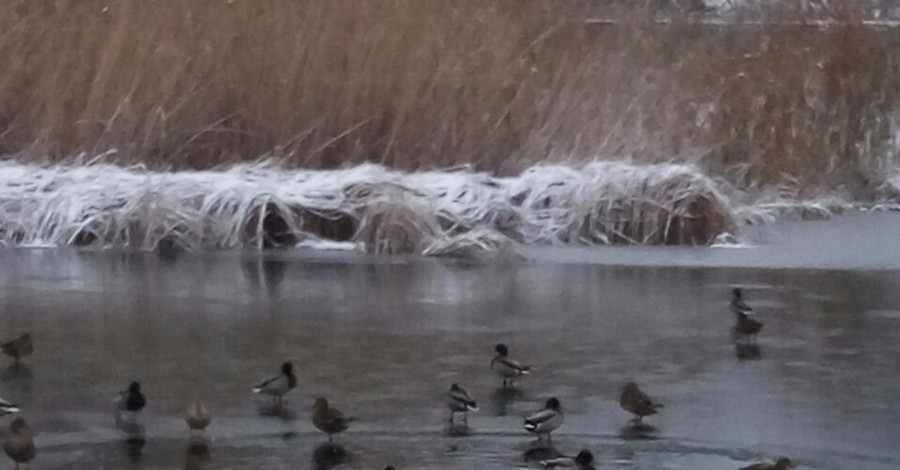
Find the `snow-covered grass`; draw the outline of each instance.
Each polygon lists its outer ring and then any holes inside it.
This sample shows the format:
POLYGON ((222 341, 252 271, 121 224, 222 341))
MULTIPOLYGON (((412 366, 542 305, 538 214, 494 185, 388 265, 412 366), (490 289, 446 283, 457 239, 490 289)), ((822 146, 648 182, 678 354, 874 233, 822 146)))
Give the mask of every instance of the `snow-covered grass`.
POLYGON ((172 246, 192 250, 294 246, 347 247, 350 242, 366 252, 455 255, 498 250, 511 243, 556 245, 624 243, 647 244, 710 244, 719 234, 735 229, 735 215, 727 199, 713 182, 693 165, 673 164, 639 165, 622 162, 593 162, 575 167, 543 165, 532 167, 515 177, 497 177, 465 169, 406 173, 371 164, 338 170, 289 170, 270 161, 238 165, 222 170, 163 172, 104 164, 40 166, 0 160, 0 243, 8 246, 81 245, 149 250, 172 246))

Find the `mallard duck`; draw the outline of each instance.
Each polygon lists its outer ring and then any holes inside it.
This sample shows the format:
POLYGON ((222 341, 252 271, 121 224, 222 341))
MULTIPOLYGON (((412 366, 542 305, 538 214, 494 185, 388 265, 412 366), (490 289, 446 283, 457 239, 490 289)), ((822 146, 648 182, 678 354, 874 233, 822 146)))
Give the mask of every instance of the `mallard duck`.
POLYGON ((136 414, 142 410, 146 405, 146 399, 144 395, 141 391, 141 386, 139 382, 134 381, 129 384, 129 386, 127 390, 120 392, 118 399, 118 410, 136 414))
POLYGON ((752 308, 749 307, 744 301, 742 297, 742 291, 738 288, 734 288, 732 291, 732 298, 730 304, 730 308, 732 312, 736 314, 743 313, 747 313, 752 312, 752 308))
POLYGON ((348 418, 338 409, 330 407, 326 399, 321 397, 316 399, 314 407, 313 420, 314 427, 327 434, 330 442, 332 443, 333 435, 344 431, 349 427, 349 423, 355 419, 351 417, 348 418))
POLYGON ((559 399, 552 397, 545 402, 544 408, 528 417, 524 421, 525 430, 538 435, 541 439, 545 434, 549 439, 550 433, 562 425, 564 420, 564 416, 559 399))
POLYGON ((625 410, 633 414, 637 423, 641 423, 643 417, 656 414, 663 405, 654 401, 638 387, 637 383, 631 382, 624 386, 620 398, 620 406, 625 410))
POLYGON ((186 410, 185 420, 189 427, 191 436, 196 431, 200 431, 201 433, 209 426, 211 419, 209 412, 205 404, 199 401, 188 403, 186 410))
POLYGON ((582 450, 576 457, 562 457, 546 460, 540 462, 545 469, 568 468, 575 468, 579 470, 594 470, 593 463, 594 458, 591 452, 587 450, 582 450))
POLYGON ((280 406, 282 405, 282 397, 297 386, 297 379, 293 372, 293 365, 291 361, 287 361, 282 364, 280 374, 277 376, 264 381, 252 389, 254 393, 272 396, 276 403, 280 406))
POLYGON ((786 470, 794 468, 792 461, 788 458, 782 457, 777 460, 775 464, 759 463, 744 467, 739 470, 786 470))
POLYGON ((739 336, 742 336, 754 344, 756 344, 758 334, 761 330, 763 326, 762 322, 750 317, 750 314, 739 312, 737 315, 737 321, 734 328, 734 332, 739 336))
POLYGON ((18 413, 21 410, 18 406, 4 399, 0 398, 0 416, 4 416, 8 414, 18 413))
POLYGON ((29 333, 24 333, 19 337, 0 345, 0 351, 14 359, 14 365, 18 366, 20 359, 28 356, 32 354, 34 350, 32 339, 29 333))
POLYGON ((450 417, 450 422, 453 423, 455 413, 463 413, 463 420, 467 425, 467 415, 468 411, 478 411, 478 407, 476 402, 468 392, 457 383, 453 383, 446 394, 447 398, 447 405, 451 412, 450 417))
POLYGON ((34 459, 36 455, 36 449, 34 444, 33 433, 23 418, 17 418, 11 423, 9 431, 7 434, 4 449, 6 453, 15 463, 15 468, 19 470, 19 465, 23 463, 27 463, 34 459))
POLYGON ((508 357, 508 347, 504 344, 496 344, 495 349, 496 355, 491 362, 491 369, 503 379, 503 387, 506 388, 508 383, 511 385, 514 379, 521 376, 530 374, 530 366, 524 366, 508 357))

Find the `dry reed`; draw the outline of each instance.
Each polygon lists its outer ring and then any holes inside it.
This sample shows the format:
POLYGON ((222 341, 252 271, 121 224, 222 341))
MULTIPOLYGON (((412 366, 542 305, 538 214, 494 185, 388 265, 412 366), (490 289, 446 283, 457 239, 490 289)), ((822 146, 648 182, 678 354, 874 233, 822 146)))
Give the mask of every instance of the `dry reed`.
POLYGON ((691 161, 741 184, 777 183, 786 177, 803 177, 811 186, 846 184, 863 189, 894 167, 893 139, 900 81, 900 29, 864 24, 873 14, 871 3, 846 1, 830 10, 818 2, 790 2, 729 12, 721 22, 701 22, 709 16, 683 14, 661 2, 473 0, 145 0, 7 0, 0 9, 0 152, 31 161, 58 161, 78 154, 95 155, 114 149, 118 163, 142 163, 152 167, 205 168, 273 155, 296 167, 331 168, 367 161, 402 169, 435 168, 473 162, 476 168, 510 175, 536 162, 580 160, 627 155, 638 161, 691 161), (837 21, 839 26, 823 27, 821 20, 837 21))

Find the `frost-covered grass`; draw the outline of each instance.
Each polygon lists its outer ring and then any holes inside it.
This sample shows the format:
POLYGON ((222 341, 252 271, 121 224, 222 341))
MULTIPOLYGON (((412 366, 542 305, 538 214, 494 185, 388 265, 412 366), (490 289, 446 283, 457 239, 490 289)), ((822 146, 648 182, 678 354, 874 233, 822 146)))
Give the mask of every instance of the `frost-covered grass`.
POLYGON ((709 244, 721 233, 735 229, 735 218, 728 200, 707 177, 694 166, 677 164, 637 165, 621 162, 594 162, 576 167, 543 165, 532 167, 515 177, 496 177, 467 169, 406 173, 371 164, 338 170, 288 170, 270 162, 237 165, 223 170, 164 172, 102 164, 40 166, 0 161, 0 243, 7 245, 81 245, 152 250, 166 246, 193 250, 290 246, 335 246, 335 242, 351 243, 367 252, 455 255, 498 250, 511 243, 560 245, 623 243, 646 244, 709 244))

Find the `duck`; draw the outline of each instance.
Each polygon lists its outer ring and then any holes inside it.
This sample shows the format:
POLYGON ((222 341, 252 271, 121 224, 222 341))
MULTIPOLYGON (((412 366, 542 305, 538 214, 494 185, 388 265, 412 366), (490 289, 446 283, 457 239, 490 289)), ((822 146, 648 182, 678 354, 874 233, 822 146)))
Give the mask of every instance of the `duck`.
POLYGON ((200 431, 201 433, 208 427, 211 422, 211 418, 208 409, 204 403, 199 401, 195 401, 188 404, 186 411, 185 420, 189 427, 191 436, 196 431, 200 431))
POLYGON ((478 411, 479 409, 475 400, 467 391, 457 383, 453 383, 446 394, 448 407, 451 412, 450 417, 450 421, 452 424, 456 413, 463 413, 463 421, 467 424, 468 411, 478 411))
POLYGON ((253 393, 272 396, 279 407, 283 404, 282 400, 284 395, 293 389, 297 387, 297 379, 293 372, 293 362, 287 361, 281 364, 281 371, 278 376, 265 380, 252 389, 253 393))
POLYGON ((525 429, 530 432, 538 435, 539 439, 545 435, 550 439, 550 433, 561 426, 564 420, 564 416, 560 402, 557 398, 552 397, 546 400, 544 408, 529 416, 525 419, 524 424, 525 429))
POLYGON ((763 327, 763 323, 753 318, 748 313, 739 312, 737 315, 737 321, 734 327, 735 334, 743 337, 754 344, 757 342, 757 336, 763 327))
POLYGON ((23 418, 16 418, 11 424, 7 434, 4 449, 6 453, 15 464, 17 470, 20 468, 20 464, 27 463, 34 459, 36 455, 33 433, 26 422, 23 418))
POLYGON ((119 411, 129 412, 136 415, 138 413, 146 406, 146 396, 142 393, 140 383, 137 381, 132 381, 127 389, 127 390, 120 392, 118 399, 117 398, 119 411))
POLYGON ((313 418, 313 423, 316 428, 327 434, 330 442, 333 440, 333 435, 342 432, 347 429, 354 418, 345 417, 341 411, 335 408, 330 407, 325 398, 320 397, 315 400, 313 418))
POLYGON ((0 416, 3 416, 20 412, 20 408, 16 405, 0 397, 0 416))
POLYGON ((732 312, 736 314, 741 313, 748 314, 752 312, 752 308, 747 305, 743 299, 742 292, 740 288, 734 288, 732 291, 732 298, 730 304, 730 308, 732 312))
POLYGON ((530 366, 523 366, 517 361, 513 360, 508 357, 508 347, 504 344, 496 344, 495 349, 496 355, 491 362, 491 369, 503 379, 503 388, 506 388, 508 384, 512 385, 514 379, 526 375, 530 375, 530 366))
POLYGON ((539 463, 546 469, 567 468, 574 468, 580 470, 594 470, 593 462, 594 458, 593 454, 587 449, 581 451, 574 457, 561 457, 547 460, 543 460, 539 463))
POLYGON ((624 410, 634 414, 636 423, 641 423, 643 417, 656 414, 663 405, 653 400, 645 393, 644 393, 635 382, 630 382, 623 387, 620 399, 620 405, 624 410))
POLYGON ((743 467, 739 470, 786 470, 794 468, 793 463, 789 458, 785 457, 781 457, 774 463, 776 464, 760 463, 755 464, 745 467, 743 467))
POLYGON ((14 365, 18 366, 21 358, 27 357, 33 353, 34 347, 30 333, 24 333, 19 337, 0 345, 0 351, 14 359, 14 365))

